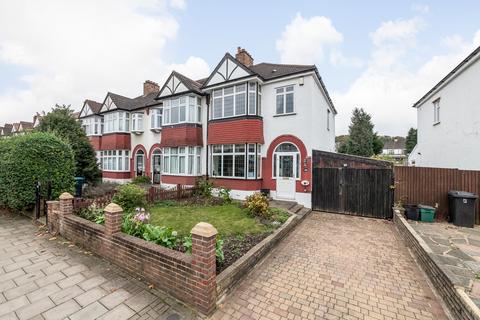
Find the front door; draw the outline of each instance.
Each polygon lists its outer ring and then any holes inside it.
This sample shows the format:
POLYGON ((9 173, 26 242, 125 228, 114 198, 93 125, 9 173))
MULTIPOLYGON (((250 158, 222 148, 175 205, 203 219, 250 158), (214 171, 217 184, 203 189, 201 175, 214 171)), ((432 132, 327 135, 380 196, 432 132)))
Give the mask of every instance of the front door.
POLYGON ((153 157, 152 162, 153 162, 152 166, 153 178, 153 183, 156 184, 160 184, 161 174, 161 155, 154 154, 153 157))
POLYGON ((142 154, 138 153, 136 157, 136 176, 143 176, 144 174, 144 167, 145 169, 144 162, 144 156, 142 152, 142 154))
POLYGON ((296 176, 295 172, 297 164, 296 163, 296 155, 294 154, 279 153, 278 156, 276 166, 277 164, 276 173, 277 171, 276 186, 276 193, 278 198, 285 199, 295 199, 296 176))

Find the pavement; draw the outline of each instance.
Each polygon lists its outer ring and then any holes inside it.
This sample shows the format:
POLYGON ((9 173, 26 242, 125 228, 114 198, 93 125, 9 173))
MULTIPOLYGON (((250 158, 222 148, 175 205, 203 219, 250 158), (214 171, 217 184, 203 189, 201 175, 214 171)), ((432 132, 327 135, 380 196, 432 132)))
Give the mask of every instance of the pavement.
POLYGON ((27 219, 22 217, 0 215, 0 320, 8 319, 17 320, 35 319, 40 320, 67 319, 75 320, 80 319, 113 319, 117 320, 128 319, 162 319, 169 320, 194 319, 194 314, 179 303, 142 280, 133 277, 121 269, 59 237, 53 237, 27 219))
POLYGON ((389 221, 325 213, 313 212, 270 253, 268 257, 247 276, 235 291, 222 302, 212 319, 345 319, 349 320, 386 319, 412 320, 447 319, 439 301, 430 288, 426 276, 415 262, 394 228, 393 223, 389 221))
POLYGON ((470 228, 458 227, 445 222, 430 223, 407 220, 410 224, 432 250, 435 258, 435 262, 444 272, 454 285, 463 287, 474 303, 480 308, 480 227, 470 228))

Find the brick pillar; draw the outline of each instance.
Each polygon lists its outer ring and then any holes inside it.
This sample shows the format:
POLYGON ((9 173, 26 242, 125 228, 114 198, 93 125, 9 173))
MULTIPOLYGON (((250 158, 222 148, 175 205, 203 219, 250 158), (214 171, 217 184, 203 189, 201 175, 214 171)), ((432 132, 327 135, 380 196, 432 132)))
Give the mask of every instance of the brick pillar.
POLYGON ((192 264, 195 272, 192 290, 194 294, 194 301, 196 306, 199 311, 207 315, 211 313, 215 309, 216 301, 216 258, 215 251, 217 230, 211 225, 204 222, 200 222, 191 230, 192 238, 192 264))
POLYGON ((48 222, 48 231, 52 234, 58 234, 59 230, 59 219, 58 215, 59 207, 59 201, 47 201, 48 211, 47 210, 48 222))
POLYGON ((64 218, 69 215, 73 214, 73 196, 70 194, 65 192, 60 195, 59 199, 58 222, 58 232, 63 235, 64 235, 64 218))
POLYGON ((122 222, 123 210, 121 207, 114 203, 110 203, 104 210, 105 214, 105 232, 107 236, 112 236, 113 234, 121 232, 122 222))

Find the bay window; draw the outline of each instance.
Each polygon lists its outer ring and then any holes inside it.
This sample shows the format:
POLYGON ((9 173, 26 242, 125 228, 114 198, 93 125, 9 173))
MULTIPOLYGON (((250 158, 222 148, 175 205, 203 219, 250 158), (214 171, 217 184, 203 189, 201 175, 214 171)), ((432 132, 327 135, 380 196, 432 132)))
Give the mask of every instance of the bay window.
POLYGON ((274 89, 276 90, 276 115, 290 114, 294 113, 294 85, 274 89))
POLYGON ((260 164, 261 160, 261 146, 257 144, 227 144, 225 145, 212 145, 211 148, 211 173, 212 177, 239 178, 255 179, 260 178, 261 174, 260 170, 261 166, 260 164))
POLYGON ((193 147, 173 147, 163 148, 162 154, 163 156, 163 174, 180 175, 196 176, 201 174, 201 147, 193 147))
POLYGON ((106 151, 101 151, 101 162, 103 171, 108 171, 129 172, 130 170, 130 160, 129 156, 130 152, 129 150, 108 150, 106 151))
POLYGON ((201 98, 193 96, 182 96, 182 97, 166 100, 164 101, 163 112, 163 125, 173 125, 181 123, 201 123, 201 98))
POLYGON ((128 112, 118 111, 120 112, 114 112, 108 113, 104 115, 104 133, 123 132, 129 132, 130 113, 128 112))
POLYGON ((101 135, 103 131, 103 118, 99 117, 90 117, 92 118, 88 118, 82 119, 82 126, 87 136, 101 135))
POLYGON ((245 115, 259 115, 258 111, 260 86, 255 82, 245 83, 214 90, 213 93, 211 119, 216 119, 240 116, 245 115))
POLYGON ((163 109, 161 108, 155 108, 151 110, 151 129, 161 129, 162 123, 162 119, 163 109))
POLYGON ((131 131, 142 132, 143 130, 143 113, 142 113, 134 112, 136 113, 132 113, 132 127, 131 131))

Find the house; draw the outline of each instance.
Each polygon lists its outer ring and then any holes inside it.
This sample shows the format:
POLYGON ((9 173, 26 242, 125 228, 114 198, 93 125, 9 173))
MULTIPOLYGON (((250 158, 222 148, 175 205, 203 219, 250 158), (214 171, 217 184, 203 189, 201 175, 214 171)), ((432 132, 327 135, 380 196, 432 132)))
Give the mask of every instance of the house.
POLYGON ((13 128, 13 124, 9 124, 7 123, 2 127, 0 129, 0 137, 7 137, 11 135, 11 132, 13 128))
POLYGON ((245 49, 239 48, 235 56, 226 53, 208 78, 193 80, 174 70, 162 86, 150 81, 144 83, 142 96, 130 98, 109 92, 100 107, 97 102, 86 100, 81 111, 80 120, 100 158, 104 180, 124 183, 137 176, 148 175, 153 182, 168 187, 178 184, 193 185, 199 177, 208 177, 216 186, 229 188, 233 198, 242 199, 256 191, 268 191, 274 199, 294 200, 311 208, 312 150, 335 151, 335 119, 336 111, 315 65, 295 65, 264 63, 254 64, 254 59, 245 49))
POLYGON ((410 165, 428 167, 457 168, 467 170, 480 170, 480 92, 477 87, 480 80, 480 47, 478 47, 446 76, 412 106, 417 109, 417 121, 418 131, 417 144, 409 156, 408 161, 410 165))
POLYGON ((387 136, 382 137, 384 144, 382 151, 382 155, 386 155, 392 158, 397 162, 403 162, 406 157, 406 149, 405 147, 406 141, 405 137, 401 137, 397 136, 393 137, 387 136))

